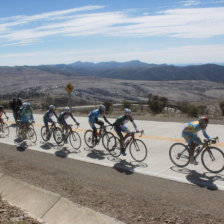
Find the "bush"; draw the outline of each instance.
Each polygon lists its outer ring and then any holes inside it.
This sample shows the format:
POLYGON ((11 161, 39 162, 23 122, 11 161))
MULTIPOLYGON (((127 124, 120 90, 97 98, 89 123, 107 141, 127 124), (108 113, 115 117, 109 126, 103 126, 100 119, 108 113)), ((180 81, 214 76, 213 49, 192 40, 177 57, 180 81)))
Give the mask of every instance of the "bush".
POLYGON ((160 97, 156 95, 149 94, 148 97, 148 103, 149 107, 153 113, 161 113, 163 110, 166 105, 167 107, 168 99, 165 97, 160 97))
POLYGON ((106 101, 102 104, 106 107, 106 111, 110 111, 113 105, 111 102, 107 101, 106 101))
POLYGON ((206 107, 205 105, 201 105, 197 106, 198 105, 191 104, 187 102, 178 102, 177 105, 178 109, 183 113, 185 113, 192 117, 198 117, 198 116, 206 113, 206 107))
POLYGON ((222 112, 222 116, 224 116, 224 101, 223 101, 219 103, 220 108, 222 112))
POLYGON ((122 102, 123 109, 126 108, 127 108, 131 109, 131 105, 132 107, 131 102, 124 100, 122 102))

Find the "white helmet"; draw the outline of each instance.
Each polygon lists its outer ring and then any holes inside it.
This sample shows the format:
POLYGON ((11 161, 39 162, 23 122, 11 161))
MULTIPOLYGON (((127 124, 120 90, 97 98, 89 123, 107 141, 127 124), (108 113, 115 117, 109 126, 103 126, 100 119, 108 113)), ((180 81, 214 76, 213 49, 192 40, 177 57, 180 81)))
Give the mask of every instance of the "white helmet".
POLYGON ((124 110, 124 114, 127 115, 131 115, 132 111, 128 108, 125 108, 124 110))
POLYGON ((105 112, 106 111, 106 107, 104 105, 100 105, 99 108, 101 111, 105 112))
POLYGON ((27 102, 25 105, 25 108, 30 109, 32 107, 31 103, 27 102))
POLYGON ((55 110, 55 106, 53 105, 51 105, 50 104, 49 109, 54 110, 55 110))
POLYGON ((65 107, 64 111, 67 112, 71 112, 71 111, 70 107, 65 107))

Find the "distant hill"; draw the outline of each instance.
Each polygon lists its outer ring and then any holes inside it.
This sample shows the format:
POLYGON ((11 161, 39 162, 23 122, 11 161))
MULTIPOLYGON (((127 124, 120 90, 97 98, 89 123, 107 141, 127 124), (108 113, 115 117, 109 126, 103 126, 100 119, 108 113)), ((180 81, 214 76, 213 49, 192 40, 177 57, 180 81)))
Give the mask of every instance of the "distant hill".
POLYGON ((126 80, 138 80, 161 81, 191 80, 203 80, 208 81, 219 82, 224 83, 224 66, 213 64, 196 65, 186 66, 177 66, 162 64, 163 65, 150 64, 144 63, 136 60, 122 63, 113 61, 111 62, 91 63, 89 62, 77 62, 70 64, 43 65, 37 66, 20 66, 10 67, 4 66, 0 67, 0 75, 12 75, 21 76, 26 75, 26 77, 30 74, 31 76, 46 73, 54 75, 79 76, 87 76, 105 78, 119 79, 126 80))

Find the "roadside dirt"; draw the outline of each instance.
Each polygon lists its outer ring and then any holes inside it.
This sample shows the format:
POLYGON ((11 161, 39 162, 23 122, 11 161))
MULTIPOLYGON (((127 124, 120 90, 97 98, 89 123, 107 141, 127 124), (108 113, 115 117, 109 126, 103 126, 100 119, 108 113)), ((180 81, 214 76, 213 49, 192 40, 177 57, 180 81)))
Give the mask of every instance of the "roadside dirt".
POLYGON ((41 223, 34 219, 29 217, 29 215, 22 211, 18 208, 14 206, 9 205, 7 202, 2 200, 0 196, 0 223, 5 224, 39 224, 41 223))
MULTIPOLYGON (((97 211, 116 218, 126 223, 168 223, 172 224, 177 223, 215 223, 224 223, 224 192, 216 190, 210 190, 206 188, 176 182, 138 174, 120 168, 116 163, 113 169, 96 165, 59 157, 45 153, 38 152, 27 149, 24 151, 17 151, 16 147, 3 144, 0 144, 0 172, 45 189, 58 193, 72 201, 81 205, 86 206, 97 211)), ((127 168, 130 164, 123 162, 123 166, 127 168)))

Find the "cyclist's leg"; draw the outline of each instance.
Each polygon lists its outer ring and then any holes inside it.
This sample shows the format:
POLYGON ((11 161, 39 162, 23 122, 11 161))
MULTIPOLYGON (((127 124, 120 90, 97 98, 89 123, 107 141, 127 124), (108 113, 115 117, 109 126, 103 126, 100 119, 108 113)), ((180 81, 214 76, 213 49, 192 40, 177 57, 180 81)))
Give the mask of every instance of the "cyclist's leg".
POLYGON ((46 134, 49 135, 49 127, 47 119, 44 119, 44 124, 46 128, 46 134))
POLYGON ((193 163, 194 159, 194 150, 196 146, 195 141, 194 143, 195 135, 193 133, 183 132, 182 135, 183 139, 184 138, 188 144, 189 149, 190 163, 193 163))
POLYGON ((116 133, 119 137, 120 147, 122 149, 124 149, 124 138, 122 132, 122 130, 120 126, 114 126, 114 127, 116 133))
MULTIPOLYGON (((98 124, 100 127, 104 126, 104 122, 100 120, 97 119, 96 118, 94 123, 98 124)), ((101 133, 101 127, 100 129, 100 135, 101 133)))
POLYGON ((93 120, 89 119, 89 123, 91 128, 92 128, 93 132, 93 135, 94 139, 93 139, 96 143, 97 139, 97 130, 95 124, 95 122, 93 120))

